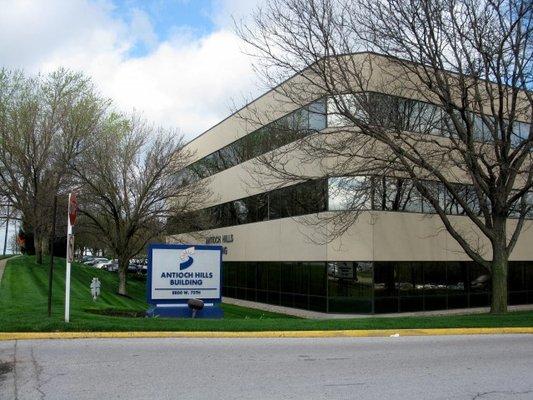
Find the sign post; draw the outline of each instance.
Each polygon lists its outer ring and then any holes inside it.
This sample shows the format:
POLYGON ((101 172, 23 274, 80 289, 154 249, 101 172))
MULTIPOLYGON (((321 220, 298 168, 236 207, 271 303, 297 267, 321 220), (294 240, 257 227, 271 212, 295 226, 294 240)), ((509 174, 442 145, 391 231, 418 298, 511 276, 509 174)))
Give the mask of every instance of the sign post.
POLYGON ((195 318, 221 318, 223 315, 221 307, 221 287, 222 277, 221 273, 222 247, 209 245, 151 244, 148 251, 147 286, 147 302, 152 305, 148 311, 148 316, 178 317, 193 317, 192 312, 189 308, 188 302, 193 299, 203 301, 203 308, 195 310, 195 318))
POLYGON ((50 251, 50 264, 49 271, 48 294, 48 315, 50 318, 52 311, 52 286, 53 282, 54 260, 54 254, 55 232, 56 223, 57 205, 57 195, 55 195, 54 198, 52 218, 51 242, 50 251))
POLYGON ((73 259, 74 253, 74 244, 73 227, 75 223, 77 215, 77 198, 76 193, 70 193, 68 201, 68 208, 67 231, 67 252, 65 288, 65 322, 69 323, 70 315, 70 291, 71 269, 71 263, 73 259))

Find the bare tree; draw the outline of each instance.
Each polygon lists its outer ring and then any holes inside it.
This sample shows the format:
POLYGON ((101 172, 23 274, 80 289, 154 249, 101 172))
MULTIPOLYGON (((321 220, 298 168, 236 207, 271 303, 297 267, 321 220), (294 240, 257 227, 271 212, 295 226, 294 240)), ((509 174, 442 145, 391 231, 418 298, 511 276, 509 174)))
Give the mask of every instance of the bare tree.
POLYGON ((92 151, 86 153, 81 162, 73 166, 80 191, 79 202, 81 214, 85 217, 86 225, 98 232, 108 247, 119 260, 119 294, 127 295, 126 276, 129 260, 142 252, 150 241, 158 237, 164 232, 167 218, 172 217, 178 218, 202 203, 209 192, 202 187, 194 184, 182 188, 176 181, 179 172, 189 162, 191 155, 183 147, 183 140, 173 132, 151 126, 137 117, 126 119, 120 116, 113 115, 108 122, 107 128, 99 137, 92 151))
POLYGON ((62 69, 52 73, 35 77, 27 77, 20 72, 7 71, 3 69, 0 74, 0 195, 4 196, 22 215, 24 220, 33 231, 37 262, 42 264, 42 256, 49 236, 51 207, 53 196, 61 191, 66 182, 68 163, 75 159, 88 147, 98 128, 101 119, 106 110, 108 102, 99 97, 89 79, 80 74, 70 72, 62 69))
POLYGON ((75 232, 75 246, 78 253, 83 254, 85 250, 89 249, 93 256, 100 254, 100 251, 104 255, 114 258, 114 255, 109 253, 111 252, 108 247, 108 243, 106 239, 102 237, 100 230, 96 228, 89 218, 84 215, 80 215, 76 221, 75 232))
MULTIPOLYGON (((470 258, 490 270, 492 277, 492 313, 507 311, 507 281, 508 261, 532 208, 532 150, 533 140, 532 119, 533 37, 533 2, 517 0, 353 0, 272 0, 256 12, 253 23, 238 26, 238 31, 257 59, 256 66, 266 81, 287 103, 302 106, 317 98, 327 100, 328 128, 319 134, 310 135, 259 158, 256 170, 281 186, 288 182, 338 175, 361 178, 339 178, 337 188, 344 197, 344 212, 328 214, 327 218, 337 220, 339 235, 353 223, 362 207, 376 207, 375 201, 400 205, 405 192, 416 194, 429 210, 439 216, 445 228, 470 258), (449 217, 453 207, 470 220, 468 229, 460 219, 449 217), (394 186, 394 196, 387 194, 387 186, 394 186), (309 163, 321 168, 306 168, 309 163), (278 86, 281 80, 293 78, 278 86)), ((262 124, 256 113, 252 119, 262 124)))

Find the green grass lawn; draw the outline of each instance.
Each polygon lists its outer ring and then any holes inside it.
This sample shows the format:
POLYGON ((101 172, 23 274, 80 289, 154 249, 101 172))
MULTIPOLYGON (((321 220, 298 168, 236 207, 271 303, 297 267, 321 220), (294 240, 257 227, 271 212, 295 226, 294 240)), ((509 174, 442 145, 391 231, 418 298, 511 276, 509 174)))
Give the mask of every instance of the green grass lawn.
POLYGON ((357 329, 443 328, 448 327, 498 327, 511 326, 518 327, 533 326, 533 312, 516 312, 503 315, 491 315, 487 314, 460 316, 373 318, 338 320, 306 320, 227 304, 223 304, 224 319, 220 320, 146 318, 101 315, 109 310, 120 310, 137 314, 147 309, 145 298, 145 284, 143 280, 129 279, 128 288, 131 299, 116 294, 117 278, 115 274, 74 263, 72 270, 71 309, 71 323, 67 324, 63 323, 64 309, 64 278, 65 272, 64 259, 57 259, 55 265, 52 318, 47 316, 48 263, 41 266, 36 264, 33 257, 23 256, 9 260, 0 287, 0 332, 29 331, 191 331, 195 330, 210 331, 310 330, 357 329), (102 296, 95 302, 91 299, 89 286, 92 277, 98 277, 102 283, 102 296))
POLYGON ((5 259, 13 256, 11 255, 0 255, 0 260, 5 259))

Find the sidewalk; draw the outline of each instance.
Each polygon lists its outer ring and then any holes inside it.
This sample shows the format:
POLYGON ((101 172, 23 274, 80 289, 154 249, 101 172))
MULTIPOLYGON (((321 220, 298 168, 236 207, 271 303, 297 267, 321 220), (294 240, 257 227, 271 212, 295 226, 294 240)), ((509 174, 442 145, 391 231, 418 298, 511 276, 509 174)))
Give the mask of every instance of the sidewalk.
MULTIPOLYGON (((362 318, 381 317, 385 318, 396 317, 421 316, 436 316, 473 314, 486 313, 490 311, 490 307, 444 310, 430 311, 382 314, 342 314, 326 313, 273 305, 226 297, 221 300, 225 303, 271 312, 285 314, 307 319, 345 319, 362 318)), ((509 306, 508 311, 526 311, 533 310, 533 303, 526 305, 509 306)))
POLYGON ((0 260, 0 282, 1 282, 3 274, 5 267, 6 264, 9 259, 9 258, 5 259, 0 260))
POLYGON ((15 257, 17 257, 17 255, 13 255, 13 256, 0 260, 0 282, 1 282, 5 267, 7 263, 7 261, 15 257))

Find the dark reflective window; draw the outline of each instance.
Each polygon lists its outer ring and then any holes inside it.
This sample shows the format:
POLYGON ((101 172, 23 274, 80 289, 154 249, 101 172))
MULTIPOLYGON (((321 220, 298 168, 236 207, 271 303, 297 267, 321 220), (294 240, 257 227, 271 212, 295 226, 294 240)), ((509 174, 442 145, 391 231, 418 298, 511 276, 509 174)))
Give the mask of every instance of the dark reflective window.
POLYGON ((424 295, 446 295, 448 290, 447 287, 447 277, 446 264, 441 262, 428 262, 424 264, 424 295))
POLYGON ((327 265, 329 312, 340 312, 353 313, 358 312, 367 313, 372 312, 372 306, 373 270, 371 262, 329 262, 327 265))
POLYGON ((423 133, 434 134, 438 135, 442 133, 443 123, 443 114, 440 108, 432 104, 421 102, 414 102, 417 104, 412 108, 412 112, 410 116, 410 126, 413 131, 418 131, 423 133))
POLYGON ((288 262, 281 262, 280 283, 280 304, 284 306, 292 307, 294 302, 294 288, 295 284, 294 282, 295 278, 294 273, 294 263, 288 262))
POLYGON ((294 283, 294 293, 307 296, 309 292, 309 271, 303 263, 296 263, 293 265, 294 283))
POLYGON ((381 210, 396 211, 422 212, 422 197, 409 179, 401 178, 381 177, 377 177, 374 179, 375 185, 373 192, 374 197, 373 201, 374 207, 381 210))
POLYGON ((179 218, 168 219, 168 234, 176 234, 250 223, 322 212, 327 210, 327 188, 326 179, 310 181, 237 200, 232 202, 224 203, 208 208, 193 212, 179 218))
POLYGON ((524 278, 525 286, 527 293, 527 303, 532 304, 533 304, 533 262, 526 262, 523 268, 524 272, 524 278))
MULTIPOLYGON (((473 262, 374 262, 374 309, 376 313, 382 313, 402 311, 431 310, 488 306, 490 302, 491 286, 490 274, 487 269, 473 262)), ((533 302, 533 280, 533 263, 509 262, 509 301, 513 304, 524 304, 533 302)))
POLYGON ((308 107, 309 115, 309 124, 308 129, 312 132, 319 131, 325 129, 326 125, 326 104, 325 100, 320 100, 313 103, 308 107))
POLYGON ((490 302, 491 281, 490 272, 482 266, 476 263, 469 264, 469 307, 477 307, 488 306, 490 302))
POLYGON ((396 264, 396 280, 395 284, 398 290, 400 301, 400 311, 416 311, 423 310, 423 297, 424 292, 423 277, 423 264, 414 262, 400 262, 396 264))
POLYGON ((248 300, 255 301, 256 299, 257 274, 257 267, 255 263, 246 263, 246 294, 247 292, 246 299, 248 300))
POLYGON ((508 268, 508 284, 509 300, 509 304, 522 304, 527 303, 527 289, 525 275, 525 269, 528 263, 520 262, 510 262, 508 268))
POLYGON ((450 262, 446 264, 447 276, 448 304, 448 308, 463 308, 468 307, 468 297, 467 293, 468 287, 468 274, 467 263, 463 262, 450 262))
POLYGON ((525 289, 524 268, 523 262, 510 262, 508 269, 508 287, 509 291, 521 291, 525 289))
POLYGON ((312 132, 321 130, 326 127, 326 119, 325 100, 319 100, 311 104, 244 136, 240 139, 193 163, 182 170, 176 178, 176 184, 181 185, 188 184, 208 177, 277 148, 281 147, 305 136, 312 132))
POLYGON ((328 191, 327 195, 328 199, 328 209, 332 211, 341 210, 349 210, 372 209, 372 204, 371 199, 373 191, 373 177, 361 176, 354 177, 333 177, 328 179, 328 191))
MULTIPOLYGON (((328 115, 328 126, 332 127, 347 126, 351 124, 351 120, 343 115, 343 111, 347 111, 349 115, 369 122, 370 124, 396 130, 446 136, 457 136, 464 133, 471 134, 474 140, 485 141, 494 141, 493 134, 497 135, 500 128, 490 116, 467 112, 463 115, 457 110, 453 118, 436 105, 425 102, 398 97, 381 93, 366 92, 364 93, 339 95, 327 99, 328 115)), ((528 138, 531 124, 514 120, 512 128, 511 145, 517 146, 528 138)), ((507 129, 506 125, 503 129, 507 129)))
POLYGON ((454 197, 450 191, 445 191, 445 211, 447 214, 464 215, 466 214, 465 210, 459 202, 458 198, 462 199, 468 206, 468 209, 472 210, 475 214, 479 215, 481 214, 481 210, 478 196, 473 186, 469 185, 460 185, 456 184, 458 185, 454 185, 454 191, 458 194, 454 197))
POLYGON ((267 303, 268 283, 268 269, 266 268, 264 263, 255 263, 256 265, 257 284, 257 288, 256 295, 257 301, 267 303))
POLYGON ((394 263, 384 262, 374 262, 374 311, 377 313, 387 313, 398 312, 399 301, 398 300, 398 291, 395 280, 395 272, 394 263))
POLYGON ((261 302, 321 311, 327 311, 325 263, 319 262, 224 262, 223 269, 223 295, 261 302))
POLYGON ((327 292, 326 287, 326 266, 324 262, 304 262, 303 265, 308 270, 309 278, 309 291, 310 295, 317 296, 321 296, 326 297, 327 292))
POLYGON ((321 212, 326 210, 326 205, 325 180, 309 181, 304 184, 300 184, 273 191, 269 195, 270 199, 269 208, 269 218, 273 219, 291 217, 308 214, 321 212))
MULTIPOLYGON (((455 215, 467 215, 463 203, 476 215, 482 215, 482 203, 489 209, 486 198, 482 193, 477 193, 474 186, 465 184, 455 184, 448 190, 442 183, 423 180, 419 181, 415 184, 412 180, 405 178, 378 176, 345 176, 328 178, 327 196, 328 200, 328 210, 332 211, 355 210, 363 210, 370 209, 377 210, 424 213, 429 214, 436 213, 434 204, 424 197, 422 193, 426 193, 443 209, 446 214, 455 215)), ((510 217, 518 217, 522 208, 527 218, 533 218, 533 192, 524 193, 524 204, 518 201, 516 209, 510 212, 510 217)))
MULTIPOLYGON (((406 212, 436 213, 433 204, 423 197, 411 180, 403 178, 358 176, 359 177, 334 177, 309 181, 204 209, 179 218, 169 218, 167 232, 171 234, 175 234, 276 219, 329 211, 370 209, 406 212)), ((430 192, 447 214, 458 215, 465 215, 465 211, 455 196, 440 183, 421 180, 422 189, 430 192)), ((479 215, 481 211, 478 197, 472 185, 454 185, 457 196, 463 200, 473 212, 479 215)), ((530 207, 527 218, 533 218, 533 193, 525 193, 526 207, 530 207)), ((519 212, 511 212, 510 217, 517 217, 519 212)))
POLYGON ((428 262, 423 265, 424 283, 424 310, 435 310, 447 308, 447 275, 446 264, 441 262, 428 262))
MULTIPOLYGON (((320 311, 355 313, 387 313, 426 310, 433 310, 487 306, 490 302, 490 277, 487 269, 473 262, 337 262, 225 262, 223 266, 223 296, 235 297, 262 302, 320 311)), ((533 262, 509 262, 509 303, 514 304, 522 304, 533 303, 533 262)))
POLYGON ((280 263, 274 262, 266 263, 266 267, 268 270, 268 290, 267 299, 268 303, 275 304, 280 304, 280 293, 281 271, 281 267, 280 263))
POLYGON ((394 263, 388 262, 374 262, 374 292, 375 297, 398 297, 398 290, 396 284, 394 263))

